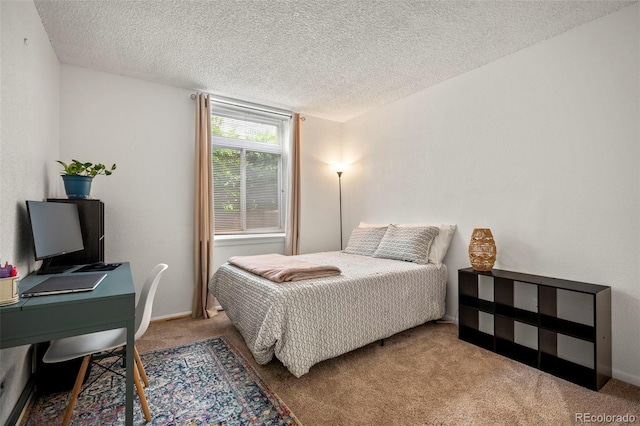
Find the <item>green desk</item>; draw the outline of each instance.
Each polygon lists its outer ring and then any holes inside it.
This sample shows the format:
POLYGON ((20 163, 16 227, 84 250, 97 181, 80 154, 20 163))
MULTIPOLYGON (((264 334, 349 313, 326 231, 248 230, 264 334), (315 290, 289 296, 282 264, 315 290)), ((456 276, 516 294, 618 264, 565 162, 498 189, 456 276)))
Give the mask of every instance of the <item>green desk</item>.
MULTIPOLYGON (((127 347, 134 348, 135 318, 135 291, 129 263, 124 263, 114 270, 106 272, 107 276, 93 291, 85 292, 24 298, 20 297, 18 303, 0 308, 0 349, 36 343, 103 330, 119 328, 127 328, 127 347)), ((129 349, 126 353, 126 425, 133 425, 133 351, 129 349)), ((50 275, 37 275, 31 274, 19 282, 20 293, 46 279, 50 275)), ((71 275, 72 271, 59 275, 71 275)))

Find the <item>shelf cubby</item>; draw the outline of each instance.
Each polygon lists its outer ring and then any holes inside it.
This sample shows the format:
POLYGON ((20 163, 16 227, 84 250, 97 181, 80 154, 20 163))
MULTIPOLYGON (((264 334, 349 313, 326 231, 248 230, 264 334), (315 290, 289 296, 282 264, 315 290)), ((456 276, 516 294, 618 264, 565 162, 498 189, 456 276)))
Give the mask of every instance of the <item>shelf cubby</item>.
POLYGON ((494 269, 488 272, 475 271, 471 268, 458 270, 459 286, 459 338, 479 346, 593 390, 598 390, 611 378, 611 288, 607 286, 494 269), (587 316, 586 321, 572 320, 563 312, 559 313, 559 291, 564 299, 576 298, 588 303, 587 313, 580 311, 580 316, 587 316), (493 281, 493 300, 479 297, 480 276, 484 282, 490 277, 493 281), (576 358, 561 352, 562 346, 571 343, 573 338, 582 343, 577 346, 581 352, 576 358), (492 334, 483 329, 481 318, 489 316, 493 321, 492 334), (524 302, 516 301, 516 289, 530 298, 524 302), (535 312, 530 309, 537 304, 535 312))

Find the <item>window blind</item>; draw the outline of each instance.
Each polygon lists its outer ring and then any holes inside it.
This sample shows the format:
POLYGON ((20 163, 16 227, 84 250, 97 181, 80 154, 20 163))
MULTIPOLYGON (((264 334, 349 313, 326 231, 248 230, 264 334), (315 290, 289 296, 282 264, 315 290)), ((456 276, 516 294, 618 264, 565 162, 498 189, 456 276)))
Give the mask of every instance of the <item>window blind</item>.
POLYGON ((272 232, 282 232, 284 228, 284 209, 286 192, 284 182, 284 143, 288 136, 289 116, 224 104, 217 105, 214 101, 212 105, 211 126, 212 134, 214 225, 216 234, 230 234, 272 232))

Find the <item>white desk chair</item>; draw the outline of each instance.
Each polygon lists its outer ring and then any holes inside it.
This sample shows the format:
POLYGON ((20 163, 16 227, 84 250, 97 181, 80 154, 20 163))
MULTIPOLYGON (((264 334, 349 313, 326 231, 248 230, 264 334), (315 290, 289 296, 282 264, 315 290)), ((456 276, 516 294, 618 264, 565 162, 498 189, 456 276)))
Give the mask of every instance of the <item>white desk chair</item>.
MULTIPOLYGON (((62 426, 68 425, 79 393, 82 387, 83 381, 92 356, 126 346, 126 328, 121 328, 65 338, 52 341, 43 358, 44 363, 54 363, 66 361, 80 357, 84 358, 67 406, 62 426)), ((169 266, 165 264, 157 264, 150 273, 145 282, 135 309, 135 340, 139 339, 146 331, 150 322, 153 300, 162 274, 169 266)), ((151 417, 143 388, 140 382, 140 375, 142 375, 145 385, 149 386, 149 383, 137 350, 134 345, 134 381, 146 420, 150 421, 151 417)))

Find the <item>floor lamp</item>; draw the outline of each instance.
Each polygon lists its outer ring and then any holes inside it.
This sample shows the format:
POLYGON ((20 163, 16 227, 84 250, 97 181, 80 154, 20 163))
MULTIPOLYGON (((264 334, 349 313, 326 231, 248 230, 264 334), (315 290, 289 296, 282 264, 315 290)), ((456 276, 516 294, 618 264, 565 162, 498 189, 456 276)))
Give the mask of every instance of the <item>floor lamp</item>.
POLYGON ((343 172, 342 170, 338 170, 337 173, 339 180, 339 204, 340 226, 340 250, 344 249, 343 248, 343 240, 342 219, 342 197, 341 180, 341 176, 343 172))

